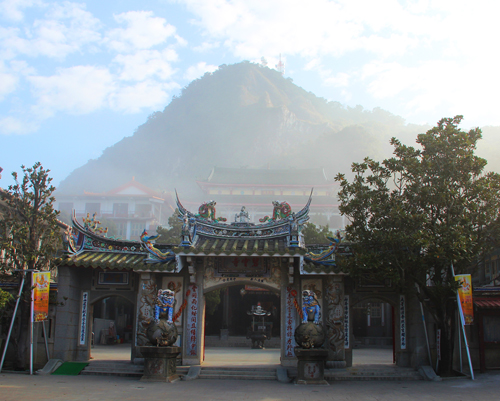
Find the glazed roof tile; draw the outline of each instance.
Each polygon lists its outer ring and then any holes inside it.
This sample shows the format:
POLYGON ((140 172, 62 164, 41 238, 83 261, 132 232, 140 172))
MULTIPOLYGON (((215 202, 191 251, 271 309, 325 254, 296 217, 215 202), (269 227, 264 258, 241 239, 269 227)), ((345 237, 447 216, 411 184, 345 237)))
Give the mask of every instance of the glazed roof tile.
POLYGON ((85 251, 77 255, 66 255, 61 258, 60 262, 67 266, 97 268, 115 270, 153 271, 159 271, 166 272, 174 270, 172 264, 150 264, 146 263, 147 254, 129 254, 93 251, 85 251))
POLYGON ((289 248, 287 247, 285 238, 257 239, 231 239, 203 237, 199 237, 196 243, 189 247, 177 247, 172 249, 176 254, 203 255, 215 255, 219 256, 230 255, 275 256, 301 256, 305 254, 306 250, 302 248, 289 248))

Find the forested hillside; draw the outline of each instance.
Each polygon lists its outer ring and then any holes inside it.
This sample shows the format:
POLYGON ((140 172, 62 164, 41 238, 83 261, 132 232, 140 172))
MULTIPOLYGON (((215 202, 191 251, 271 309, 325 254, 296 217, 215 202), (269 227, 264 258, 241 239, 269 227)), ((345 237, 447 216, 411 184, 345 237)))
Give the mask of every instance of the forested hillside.
POLYGON ((192 197, 196 192, 195 179, 205 179, 213 166, 238 167, 302 168, 324 166, 330 178, 338 172, 347 172, 352 161, 359 161, 366 156, 380 158, 388 156, 390 137, 396 136, 411 144, 418 133, 425 132, 428 127, 409 125, 401 118, 381 109, 365 110, 360 106, 353 108, 320 98, 298 86, 275 70, 247 62, 220 66, 218 70, 192 82, 161 112, 154 112, 144 124, 137 128, 133 136, 125 138, 103 152, 102 156, 73 171, 60 185, 59 192, 79 194, 85 191, 99 192, 108 190, 130 180, 134 176, 136 180, 158 191, 172 191, 175 187, 192 197))

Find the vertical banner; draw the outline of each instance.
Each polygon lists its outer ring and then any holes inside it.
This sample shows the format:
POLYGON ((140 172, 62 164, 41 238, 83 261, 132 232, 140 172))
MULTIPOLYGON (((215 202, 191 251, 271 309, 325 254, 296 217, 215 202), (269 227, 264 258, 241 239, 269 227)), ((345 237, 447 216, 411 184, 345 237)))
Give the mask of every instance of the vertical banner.
POLYGON ((83 292, 82 295, 82 299, 81 320, 80 330, 79 343, 81 345, 85 345, 86 343, 86 328, 87 324, 88 306, 88 292, 83 292))
POLYGON ((297 291, 290 287, 287 287, 286 292, 286 301, 285 324, 285 357, 295 357, 294 349, 295 345, 294 333, 295 327, 295 323, 294 300, 297 294, 297 291))
POLYGON ((405 301, 405 297, 404 295, 400 295, 400 345, 402 350, 406 349, 407 342, 406 329, 406 318, 405 307, 406 309, 405 301))
POLYGON ((343 302, 344 310, 344 348, 349 350, 350 346, 350 327, 349 323, 350 318, 349 313, 349 295, 345 295, 344 298, 343 302))
POLYGON ((197 356, 197 340, 198 312, 198 288, 195 284, 191 284, 189 293, 188 298, 188 306, 187 323, 187 327, 188 333, 185 334, 187 349, 187 356, 197 356))
POLYGON ((473 302, 472 295, 471 274, 465 274, 463 275, 456 275, 455 280, 459 283, 458 292, 459 297, 462 309, 465 322, 463 324, 467 325, 471 325, 473 322, 473 302))
POLYGON ((50 279, 50 272, 33 272, 33 300, 34 304, 33 311, 33 321, 36 322, 43 321, 48 319, 49 301, 50 279))

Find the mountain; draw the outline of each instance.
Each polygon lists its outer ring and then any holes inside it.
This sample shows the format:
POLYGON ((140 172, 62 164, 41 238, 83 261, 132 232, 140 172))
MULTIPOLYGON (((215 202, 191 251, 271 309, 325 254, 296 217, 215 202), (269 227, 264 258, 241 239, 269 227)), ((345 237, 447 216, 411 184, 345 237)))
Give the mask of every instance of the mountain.
POLYGON ((191 196, 197 192, 195 179, 206 179, 213 166, 228 167, 311 168, 323 166, 331 179, 338 172, 348 172, 351 163, 369 156, 379 159, 390 155, 389 138, 393 136, 414 142, 416 135, 426 131, 429 127, 409 125, 401 118, 379 108, 369 111, 359 106, 353 108, 320 98, 298 86, 275 70, 248 62, 222 66, 218 70, 192 82, 161 112, 155 112, 130 136, 107 148, 100 157, 73 171, 60 185, 58 191, 63 193, 102 192, 128 181, 132 178, 157 191, 172 191, 176 188, 191 196))

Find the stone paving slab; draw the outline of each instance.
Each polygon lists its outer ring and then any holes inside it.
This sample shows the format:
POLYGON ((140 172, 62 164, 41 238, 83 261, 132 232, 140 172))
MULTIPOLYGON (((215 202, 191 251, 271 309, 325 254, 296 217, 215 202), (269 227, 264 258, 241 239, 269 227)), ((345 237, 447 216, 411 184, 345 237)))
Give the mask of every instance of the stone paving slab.
POLYGON ((248 381, 240 380, 228 381, 204 380, 182 381, 175 383, 144 383, 135 378, 100 376, 31 376, 24 374, 4 373, 0 374, 0 400, 5 401, 16 401, 26 399, 63 401, 98 400, 120 401, 149 399, 170 400, 237 401, 243 400, 282 401, 293 401, 297 400, 318 401, 332 400, 339 401, 381 401, 456 401, 497 400, 500 386, 500 371, 492 371, 485 374, 477 374, 475 382, 468 379, 452 379, 439 382, 365 382, 361 383, 349 382, 335 382, 328 386, 286 384, 275 381, 248 381))

